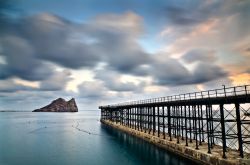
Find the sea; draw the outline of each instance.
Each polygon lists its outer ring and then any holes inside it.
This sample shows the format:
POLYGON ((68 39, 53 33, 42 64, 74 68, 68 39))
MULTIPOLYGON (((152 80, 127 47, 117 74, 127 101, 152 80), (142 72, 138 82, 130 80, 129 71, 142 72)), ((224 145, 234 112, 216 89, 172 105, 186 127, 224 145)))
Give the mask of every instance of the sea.
POLYGON ((0 112, 0 165, 186 165, 195 164, 195 163, 168 152, 140 139, 114 129, 106 126, 100 123, 100 112, 97 110, 87 110, 74 113, 28 112, 0 112))

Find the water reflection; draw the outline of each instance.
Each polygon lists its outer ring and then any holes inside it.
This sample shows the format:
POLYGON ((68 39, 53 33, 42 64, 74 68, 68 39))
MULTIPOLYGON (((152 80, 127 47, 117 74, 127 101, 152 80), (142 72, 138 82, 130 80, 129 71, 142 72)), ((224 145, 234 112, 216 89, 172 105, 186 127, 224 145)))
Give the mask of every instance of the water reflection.
POLYGON ((130 153, 140 159, 140 161, 144 164, 152 164, 156 165, 160 164, 173 165, 187 165, 191 164, 195 165, 195 163, 188 160, 180 157, 177 155, 170 153, 143 140, 133 136, 114 129, 105 125, 102 124, 101 127, 105 132, 111 136, 115 137, 115 140, 119 143, 121 147, 125 148, 130 153))
POLYGON ((0 136, 0 165, 42 165, 46 164, 61 165, 81 165, 85 164, 90 165, 141 165, 153 164, 184 165, 193 164, 193 163, 182 159, 175 155, 166 152, 142 140, 118 131, 100 124, 99 119, 99 112, 95 111, 91 112, 87 111, 74 114, 68 113, 59 114, 51 113, 33 113, 29 112, 15 113, 0 113, 0 132, 3 132, 0 136))

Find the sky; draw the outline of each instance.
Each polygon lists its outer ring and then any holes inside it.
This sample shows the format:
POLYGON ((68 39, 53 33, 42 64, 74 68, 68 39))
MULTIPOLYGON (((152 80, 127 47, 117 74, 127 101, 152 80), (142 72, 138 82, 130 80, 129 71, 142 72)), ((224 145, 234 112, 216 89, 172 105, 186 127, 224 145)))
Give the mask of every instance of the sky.
POLYGON ((59 97, 67 99, 75 97, 79 110, 96 110, 101 105, 151 98, 218 88, 222 88, 222 85, 231 86, 250 84, 250 0, 136 0, 10 0, 0 0, 0 110, 32 110, 42 107, 59 97))

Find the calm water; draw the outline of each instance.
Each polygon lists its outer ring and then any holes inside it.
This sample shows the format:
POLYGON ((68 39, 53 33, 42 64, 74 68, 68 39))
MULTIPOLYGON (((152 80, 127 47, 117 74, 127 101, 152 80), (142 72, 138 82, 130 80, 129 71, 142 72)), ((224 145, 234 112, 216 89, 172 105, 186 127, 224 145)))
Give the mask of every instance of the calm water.
POLYGON ((154 164, 185 165, 194 164, 162 150, 137 138, 131 136, 104 126, 99 121, 99 111, 83 111, 85 112, 71 113, 43 113, 21 112, 0 112, 0 165, 107 165, 125 165, 154 164))

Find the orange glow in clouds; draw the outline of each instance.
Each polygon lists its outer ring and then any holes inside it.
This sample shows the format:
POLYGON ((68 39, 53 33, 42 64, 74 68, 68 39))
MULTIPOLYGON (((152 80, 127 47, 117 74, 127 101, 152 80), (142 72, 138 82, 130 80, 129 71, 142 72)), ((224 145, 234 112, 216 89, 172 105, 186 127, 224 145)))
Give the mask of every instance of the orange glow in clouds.
POLYGON ((250 84, 250 74, 248 73, 241 73, 243 74, 234 75, 236 76, 231 76, 229 77, 233 82, 232 81, 233 85, 241 85, 250 84))

